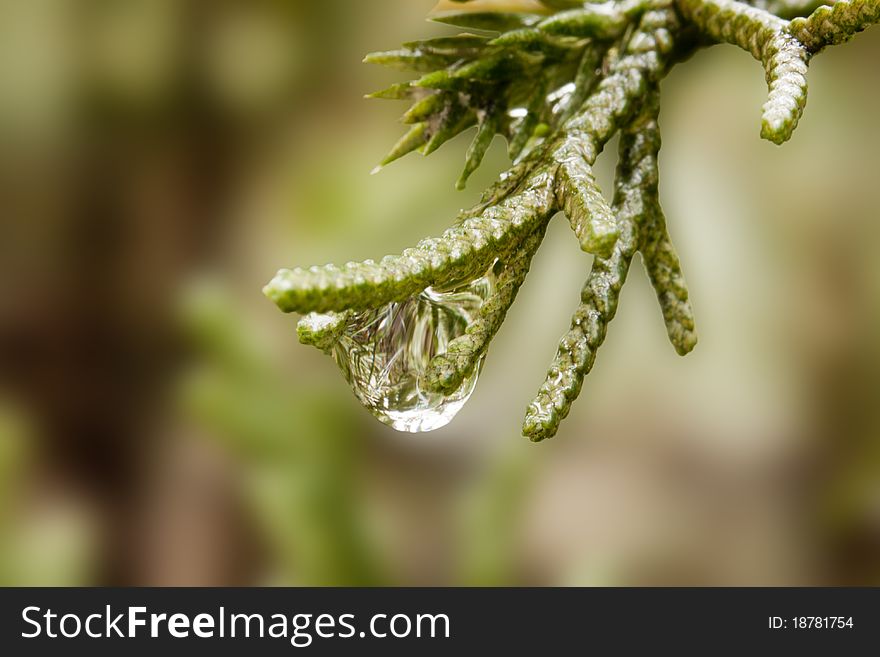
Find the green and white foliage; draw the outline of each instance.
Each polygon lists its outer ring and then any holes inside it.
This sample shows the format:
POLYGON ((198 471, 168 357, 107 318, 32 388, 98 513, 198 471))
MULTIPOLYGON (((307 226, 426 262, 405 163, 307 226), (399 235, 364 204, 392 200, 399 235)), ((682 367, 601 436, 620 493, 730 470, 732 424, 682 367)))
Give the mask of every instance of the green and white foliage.
POLYGON ((403 303, 430 290, 452 290, 495 271, 492 291, 460 334, 451 338, 416 377, 420 386, 435 393, 453 392, 482 365, 484 355, 516 296, 553 215, 564 212, 583 250, 594 258, 569 330, 562 337, 546 378, 527 412, 522 432, 536 442, 553 436, 579 393, 615 313, 634 255, 639 251, 657 296, 669 337, 678 354, 687 355, 698 342, 685 279, 658 198, 660 83, 674 65, 708 44, 726 42, 747 50, 763 65, 770 94, 763 108, 761 136, 779 145, 791 138, 806 105, 808 64, 823 48, 844 42, 880 19, 880 0, 851 0, 824 7, 810 0, 611 0, 606 2, 544 1, 541 13, 451 11, 433 19, 467 30, 463 34, 407 43, 401 49, 367 55, 365 61, 415 72, 415 78, 372 94, 376 98, 407 100, 409 107, 402 119, 410 128, 382 161, 382 167, 414 151, 429 154, 466 129, 477 127, 458 186, 462 188, 481 162, 495 134, 505 137, 513 167, 440 237, 427 238, 400 254, 341 266, 282 269, 264 290, 283 312, 312 313, 300 324, 300 340, 329 351, 354 314, 403 303), (614 135, 621 134, 619 160, 611 204, 599 187, 591 168, 614 135))

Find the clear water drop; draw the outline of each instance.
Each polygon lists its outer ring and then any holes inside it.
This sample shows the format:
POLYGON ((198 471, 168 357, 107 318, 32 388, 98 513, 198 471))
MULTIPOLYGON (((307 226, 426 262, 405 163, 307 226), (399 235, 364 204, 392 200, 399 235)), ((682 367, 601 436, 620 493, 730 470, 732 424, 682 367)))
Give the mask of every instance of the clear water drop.
POLYGON ((350 314, 329 351, 359 400, 377 419, 399 431, 416 433, 432 431, 447 425, 463 406, 474 391, 480 370, 480 366, 451 394, 436 393, 422 388, 419 379, 435 356, 445 352, 450 341, 462 335, 494 288, 494 275, 491 271, 487 274, 467 284, 448 291, 440 291, 430 288, 405 301, 392 303, 382 308, 350 314))

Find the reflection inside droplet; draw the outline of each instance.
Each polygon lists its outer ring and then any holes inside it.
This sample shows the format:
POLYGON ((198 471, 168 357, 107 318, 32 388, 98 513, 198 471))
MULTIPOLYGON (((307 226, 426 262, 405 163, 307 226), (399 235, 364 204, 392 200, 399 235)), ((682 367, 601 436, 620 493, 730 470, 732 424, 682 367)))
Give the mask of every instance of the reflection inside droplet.
MULTIPOLYGON (((479 375, 480 366, 450 395, 422 389, 419 379, 435 356, 445 352, 450 341, 462 335, 494 288, 494 275, 491 270, 486 275, 449 291, 439 291, 429 288, 408 300, 389 304, 383 308, 350 314, 329 351, 360 402, 381 421, 399 431, 412 432, 427 432, 443 427, 458 413, 473 392, 479 375)), ((314 316, 312 320, 319 327, 321 316, 314 316)))

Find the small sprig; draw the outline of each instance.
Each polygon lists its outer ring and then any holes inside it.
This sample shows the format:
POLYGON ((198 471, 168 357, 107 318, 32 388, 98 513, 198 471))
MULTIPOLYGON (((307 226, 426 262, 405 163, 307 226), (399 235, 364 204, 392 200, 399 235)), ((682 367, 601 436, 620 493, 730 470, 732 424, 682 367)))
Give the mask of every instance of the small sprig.
POLYGON ((488 269, 500 253, 507 253, 522 240, 547 222, 555 211, 554 173, 543 166, 532 172, 520 191, 449 228, 438 238, 428 238, 397 256, 387 256, 378 263, 369 260, 361 263, 349 263, 340 268, 334 265, 305 269, 281 270, 264 289, 264 293, 284 312, 311 312, 324 313, 332 311, 362 310, 405 299, 431 286, 449 287, 458 282, 470 280, 488 269))
POLYGON ((554 155, 559 163, 559 180, 560 202, 581 245, 585 252, 604 257, 609 256, 619 236, 619 229, 614 219, 613 212, 600 189, 585 155, 579 148, 577 142, 569 141, 554 155))
POLYGON ((659 153, 661 145, 661 137, 659 127, 659 90, 652 95, 639 128, 644 136, 645 147, 653 150, 653 157, 644 156, 641 165, 647 169, 640 187, 646 215, 641 222, 641 251, 644 267, 655 290, 666 326, 669 339, 678 354, 684 356, 691 352, 697 344, 694 315, 679 257, 668 231, 666 218, 659 200, 659 153))
POLYGON ((415 71, 419 77, 377 92, 370 97, 410 101, 402 121, 411 127, 381 163, 380 168, 411 152, 431 153, 464 130, 477 126, 458 187, 478 168, 495 135, 505 137, 513 166, 440 237, 426 239, 401 254, 374 261, 281 270, 263 291, 285 312, 310 313, 298 323, 300 341, 330 352, 354 314, 413 298, 427 290, 454 290, 493 271, 496 284, 465 328, 419 373, 418 386, 436 394, 453 392, 475 373, 512 305, 554 213, 565 212, 583 250, 594 258, 570 327, 560 341, 548 373, 526 415, 522 432, 536 442, 553 436, 579 393, 618 308, 621 291, 638 251, 658 298, 669 340, 681 356, 691 352, 697 341, 693 312, 681 265, 659 199, 659 83, 673 66, 710 42, 727 42, 745 49, 764 65, 770 95, 763 109, 762 136, 778 145, 789 139, 802 116, 807 94, 806 72, 810 59, 827 46, 841 43, 880 19, 880 0, 851 0, 820 8, 815 0, 624 0, 596 3, 567 0, 543 0, 532 13, 450 12, 434 19, 477 32, 408 43, 401 49, 368 55, 366 61, 415 71), (592 172, 597 159, 613 136, 620 134, 619 157, 612 204, 607 201, 592 172))
POLYGON ((876 0, 839 1, 833 7, 821 6, 805 18, 794 17, 790 22, 766 10, 733 0, 678 0, 678 5, 683 15, 712 39, 737 45, 749 52, 764 65, 769 91, 768 99, 763 108, 761 137, 780 145, 790 138, 803 113, 807 98, 807 70, 811 57, 827 46, 845 42, 855 34, 880 20, 880 2, 876 0))
POLYGON ((624 284, 640 241, 641 225, 649 212, 643 191, 656 183, 656 153, 659 145, 654 143, 655 132, 637 132, 638 125, 653 119, 654 107, 648 106, 642 116, 621 137, 614 205, 620 236, 609 257, 595 259, 589 276, 581 294, 581 301, 573 316, 570 329, 562 338, 544 383, 527 409, 522 432, 533 441, 541 441, 556 434, 560 422, 568 415, 572 402, 579 396, 585 375, 592 369, 599 348, 605 340, 608 325, 617 313, 620 291, 624 284))
POLYGON ((864 30, 880 21, 880 3, 870 0, 842 0, 832 6, 822 6, 806 18, 793 18, 788 31, 812 53, 817 53, 827 46, 841 44, 852 38, 855 34, 864 30))
POLYGON ((446 352, 435 357, 424 375, 422 383, 426 388, 439 392, 450 392, 457 389, 463 380, 471 374, 487 351, 490 343, 501 326, 528 273, 532 258, 543 240, 546 226, 542 225, 531 235, 526 238, 515 253, 511 253, 507 262, 499 261, 495 269, 500 269, 495 286, 495 291, 481 307, 478 317, 468 326, 464 335, 451 341, 446 352))
POLYGON ((788 33, 788 22, 768 12, 734 0, 680 0, 679 5, 684 16, 712 38, 739 46, 749 52, 764 65, 769 91, 768 99, 763 108, 762 127, 762 137, 780 145, 788 140, 799 122, 806 102, 807 92, 806 74, 810 53, 802 43, 788 33))

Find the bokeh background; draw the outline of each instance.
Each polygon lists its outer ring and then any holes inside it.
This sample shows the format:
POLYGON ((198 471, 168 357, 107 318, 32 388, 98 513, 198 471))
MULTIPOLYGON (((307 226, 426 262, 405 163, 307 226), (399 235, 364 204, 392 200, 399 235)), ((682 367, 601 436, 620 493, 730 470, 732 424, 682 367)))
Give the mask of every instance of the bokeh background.
MULTIPOLYGON (((793 141, 781 149, 758 139, 764 73, 748 54, 728 46, 713 47, 676 69, 663 86, 662 197, 690 284, 702 343, 683 361, 669 347, 656 301, 640 267, 634 267, 609 338, 575 408, 556 439, 536 447, 519 436, 521 418, 568 323, 589 265, 561 217, 555 220, 508 320, 494 343, 475 394, 451 426, 427 435, 396 434, 363 411, 328 358, 296 342, 294 317, 281 315, 259 292, 278 267, 381 257, 441 231, 508 163, 500 138, 465 193, 452 190, 468 137, 459 138, 428 159, 413 155, 372 177, 368 173, 399 135, 400 104, 361 97, 402 76, 359 63, 364 53, 452 30, 423 21, 432 0, 0 0, 0 583, 20 585, 129 584, 440 585, 739 585, 880 584, 880 227, 877 188, 880 165, 880 28, 820 56, 811 67, 811 101, 793 141)), ((600 177, 609 189, 616 148, 609 146, 600 177)))

